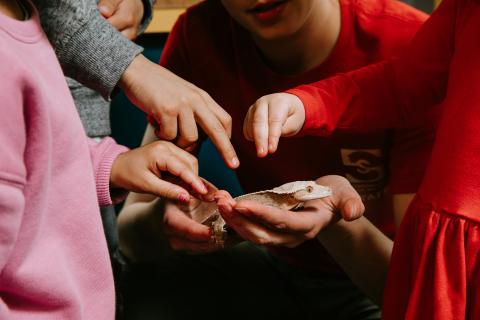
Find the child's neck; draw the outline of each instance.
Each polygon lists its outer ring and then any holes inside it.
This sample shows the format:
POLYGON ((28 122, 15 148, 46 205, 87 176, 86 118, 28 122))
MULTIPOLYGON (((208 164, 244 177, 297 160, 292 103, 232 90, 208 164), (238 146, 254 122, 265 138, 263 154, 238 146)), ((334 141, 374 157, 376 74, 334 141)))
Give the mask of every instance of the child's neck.
POLYGON ((272 68, 276 71, 286 74, 297 74, 305 72, 318 66, 326 60, 334 48, 339 37, 341 26, 341 12, 338 0, 324 0, 320 1, 314 1, 315 5, 308 19, 301 29, 289 38, 271 41, 257 38, 254 37, 254 41, 272 68))
POLYGON ((15 0, 0 0, 0 13, 17 20, 24 20, 25 16, 23 11, 19 3, 15 0))

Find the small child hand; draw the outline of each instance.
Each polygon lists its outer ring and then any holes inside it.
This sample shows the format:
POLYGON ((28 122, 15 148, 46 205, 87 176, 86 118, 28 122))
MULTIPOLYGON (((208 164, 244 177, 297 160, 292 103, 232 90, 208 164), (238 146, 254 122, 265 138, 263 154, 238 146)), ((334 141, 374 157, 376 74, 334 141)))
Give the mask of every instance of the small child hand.
POLYGON ((117 188, 121 188, 139 193, 147 193, 166 198, 188 202, 190 199, 190 194, 186 189, 180 186, 162 179, 162 172, 167 172, 178 177, 195 192, 201 195, 206 195, 208 191, 204 183, 198 175, 198 163, 195 157, 171 143, 164 141, 157 141, 119 155, 115 160, 112 166, 110 179, 111 187, 117 188))
POLYGON ((131 40, 136 38, 140 28, 140 25, 144 16, 144 6, 142 0, 100 0, 98 3, 98 7, 101 14, 105 18, 120 32, 127 38, 131 40))
POLYGON ((305 112, 303 104, 299 98, 294 95, 286 93, 277 93, 264 96, 257 100, 250 108, 245 118, 243 128, 244 136, 249 140, 255 142, 258 157, 266 157, 269 153, 273 154, 277 149, 280 137, 288 137, 293 136, 299 132, 303 126, 305 119, 305 112))

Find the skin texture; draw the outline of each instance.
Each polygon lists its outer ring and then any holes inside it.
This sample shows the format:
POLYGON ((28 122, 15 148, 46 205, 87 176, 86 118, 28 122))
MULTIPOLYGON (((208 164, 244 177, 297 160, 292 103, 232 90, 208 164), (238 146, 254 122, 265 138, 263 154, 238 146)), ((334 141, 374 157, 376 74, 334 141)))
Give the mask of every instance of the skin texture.
MULTIPOLYGON (((235 168, 239 166, 239 161, 234 149, 230 142, 232 119, 207 93, 190 83, 178 77, 164 68, 146 59, 143 55, 139 55, 131 63, 122 76, 118 85, 122 88, 129 99, 138 107, 148 115, 151 120, 157 127, 156 135, 161 139, 175 142, 180 147, 186 149, 194 145, 198 138, 197 122, 217 147, 229 168, 235 168)), ((136 39, 144 13, 143 0, 100 0, 98 6, 100 13, 118 30, 126 37, 131 40, 136 39)))
POLYGON ((232 119, 206 92, 177 76, 166 69, 150 61, 140 54, 130 65, 123 74, 119 84, 131 101, 159 125, 158 138, 169 141, 173 140, 181 147, 186 148, 198 140, 198 133, 196 122, 211 139, 219 151, 227 165, 231 168, 237 168, 240 163, 230 140, 232 127, 232 119))
POLYGON ((217 201, 220 213, 228 225, 232 227, 242 238, 257 244, 266 245, 280 245, 293 248, 308 240, 313 239, 322 230, 341 218, 350 221, 358 219, 364 213, 364 206, 358 194, 344 177, 336 176, 326 176, 316 180, 316 184, 328 186, 333 190, 332 196, 306 201, 302 209, 294 211, 261 204, 259 201, 245 200, 236 201, 230 197, 228 193, 224 193, 217 201))
POLYGON ((121 154, 114 160, 111 171, 110 179, 111 187, 116 188, 121 188, 137 192, 147 193, 161 197, 178 200, 184 202, 188 202, 190 198, 189 190, 194 193, 201 194, 207 194, 207 190, 203 182, 198 175, 198 166, 197 159, 188 153, 169 142, 163 141, 157 141, 136 149, 121 154), (169 174, 179 178, 175 183, 170 182, 165 180, 164 174, 169 174), (184 184, 185 188, 177 185, 181 183, 184 184))
POLYGON ((258 157, 262 158, 270 154, 275 153, 278 147, 280 137, 288 137, 295 136, 301 129, 305 120, 305 110, 303 104, 299 98, 294 95, 283 93, 278 93, 265 96, 259 99, 250 107, 244 120, 243 132, 246 139, 255 143, 258 157))
MULTIPOLYGON (((317 183, 330 186, 336 190, 333 196, 306 202, 303 209, 294 212, 263 205, 254 201, 242 201, 237 203, 224 194, 216 199, 218 203, 191 198, 190 202, 182 205, 170 201, 166 201, 146 195, 131 194, 127 200, 118 220, 121 250, 133 261, 139 261, 153 259, 168 253, 171 249, 192 252, 208 252, 218 250, 216 244, 211 241, 211 233, 210 228, 190 218, 206 210, 211 210, 218 205, 222 216, 243 238, 258 244, 279 245, 294 247, 307 240, 312 239, 322 230, 342 217, 350 220, 355 219, 363 214, 364 207, 359 196, 346 179, 338 176, 327 176, 316 180, 317 183), (264 221, 251 226, 250 219, 257 219, 264 221)), ((209 187, 209 195, 217 194, 214 187, 209 187)))
POLYGON ((226 229, 226 222, 219 213, 220 209, 227 209, 232 210, 237 201, 252 201, 267 207, 273 207, 285 210, 292 210, 303 206, 305 202, 331 196, 331 190, 327 187, 322 186, 313 181, 298 181, 291 182, 270 190, 261 191, 243 195, 233 199, 229 193, 223 190, 216 192, 215 199, 219 205, 219 207, 210 212, 204 212, 207 214, 200 216, 201 220, 194 219, 204 224, 211 225, 214 233, 214 240, 220 246, 224 246, 225 242, 229 240, 228 233, 226 229))

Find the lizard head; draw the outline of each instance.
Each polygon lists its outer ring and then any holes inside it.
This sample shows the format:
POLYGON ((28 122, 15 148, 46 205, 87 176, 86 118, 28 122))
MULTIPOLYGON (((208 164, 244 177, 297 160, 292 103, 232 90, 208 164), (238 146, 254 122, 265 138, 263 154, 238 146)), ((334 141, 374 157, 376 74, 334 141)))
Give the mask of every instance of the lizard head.
POLYGON ((294 182, 287 183, 279 187, 272 189, 272 192, 278 194, 288 194, 292 198, 299 202, 305 202, 305 201, 317 199, 329 196, 332 194, 330 188, 318 184, 314 181, 296 181, 294 182))
POLYGON ((315 181, 305 181, 303 186, 293 193, 293 196, 296 200, 304 202, 307 201, 326 197, 331 195, 331 191, 330 188, 320 185, 316 184, 315 181))

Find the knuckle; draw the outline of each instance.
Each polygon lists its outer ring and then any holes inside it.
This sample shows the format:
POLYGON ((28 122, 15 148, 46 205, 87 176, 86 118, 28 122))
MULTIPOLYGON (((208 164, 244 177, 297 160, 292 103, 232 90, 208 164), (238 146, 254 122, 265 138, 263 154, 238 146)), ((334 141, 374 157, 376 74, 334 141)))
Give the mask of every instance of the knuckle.
POLYGON ((253 114, 253 118, 252 121, 254 124, 263 123, 265 122, 265 120, 261 114, 260 112, 256 112, 253 114))
POLYGON ((222 118, 222 121, 226 126, 231 127, 231 126, 233 122, 232 116, 226 113, 222 118))
POLYGON ((161 138, 167 140, 171 140, 175 139, 177 135, 175 130, 170 128, 162 128, 164 129, 160 129, 159 136, 161 138))
POLYGON ((166 190, 159 190, 158 194, 164 194, 169 198, 174 199, 176 195, 176 191, 175 187, 171 186, 169 186, 164 189, 166 190))
POLYGON ((205 99, 210 99, 210 95, 205 91, 201 89, 197 88, 196 91, 200 98, 205 99))
POLYGON ((185 133, 182 138, 187 144, 190 144, 196 142, 198 139, 198 135, 196 133, 188 132, 190 133, 185 133))
POLYGON ((163 108, 163 113, 158 115, 159 118, 162 118, 162 114, 164 116, 170 117, 173 117, 177 115, 179 107, 174 105, 165 105, 163 108))
POLYGON ((194 168, 198 168, 198 159, 195 157, 190 155, 189 158, 189 162, 191 167, 194 168))

